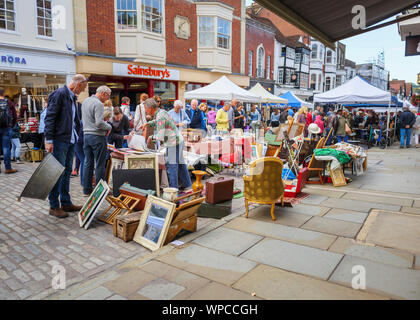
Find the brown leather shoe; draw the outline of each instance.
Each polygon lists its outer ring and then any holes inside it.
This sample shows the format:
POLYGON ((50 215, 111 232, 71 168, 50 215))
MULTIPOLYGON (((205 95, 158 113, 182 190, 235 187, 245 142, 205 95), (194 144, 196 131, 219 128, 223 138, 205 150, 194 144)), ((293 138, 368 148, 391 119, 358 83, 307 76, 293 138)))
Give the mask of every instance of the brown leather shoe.
POLYGON ((65 212, 60 208, 52 209, 50 208, 49 214, 58 218, 64 218, 68 217, 68 214, 65 212))
POLYGON ((83 206, 77 206, 72 204, 71 206, 63 206, 61 209, 65 212, 74 212, 79 211, 81 210, 83 206))
POLYGON ((17 172, 17 170, 15 169, 6 169, 5 172, 5 174, 12 174, 17 172))

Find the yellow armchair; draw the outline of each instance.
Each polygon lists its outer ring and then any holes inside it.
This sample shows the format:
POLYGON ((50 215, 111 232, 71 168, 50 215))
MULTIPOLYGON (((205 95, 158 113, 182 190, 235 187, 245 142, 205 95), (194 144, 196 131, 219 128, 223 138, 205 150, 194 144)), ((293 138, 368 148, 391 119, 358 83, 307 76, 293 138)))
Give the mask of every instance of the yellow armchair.
POLYGON ((265 157, 256 160, 250 163, 250 176, 243 176, 244 184, 244 195, 246 211, 246 217, 248 217, 249 206, 249 202, 263 204, 271 205, 271 216, 273 221, 276 220, 274 213, 275 205, 280 199, 284 206, 284 184, 282 179, 283 163, 279 158, 273 157, 265 157))

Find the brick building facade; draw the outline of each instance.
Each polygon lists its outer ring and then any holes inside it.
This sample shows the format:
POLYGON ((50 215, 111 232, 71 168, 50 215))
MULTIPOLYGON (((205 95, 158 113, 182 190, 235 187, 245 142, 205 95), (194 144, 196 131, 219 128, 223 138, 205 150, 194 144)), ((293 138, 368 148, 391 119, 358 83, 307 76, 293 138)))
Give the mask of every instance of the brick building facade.
POLYGON ((178 0, 160 0, 149 2, 142 0, 75 0, 73 6, 75 11, 86 9, 86 21, 75 19, 77 61, 78 72, 86 74, 89 78, 89 91, 91 95, 99 85, 108 84, 113 91, 112 101, 118 105, 122 96, 128 95, 134 104, 138 102, 139 93, 157 94, 162 95, 164 100, 171 102, 176 99, 183 99, 184 92, 206 85, 225 75, 238 85, 245 87, 249 87, 249 79, 245 74, 245 0, 200 1, 178 0), (133 67, 147 71, 134 74, 130 71, 133 67), (169 77, 152 76, 168 70, 169 77))

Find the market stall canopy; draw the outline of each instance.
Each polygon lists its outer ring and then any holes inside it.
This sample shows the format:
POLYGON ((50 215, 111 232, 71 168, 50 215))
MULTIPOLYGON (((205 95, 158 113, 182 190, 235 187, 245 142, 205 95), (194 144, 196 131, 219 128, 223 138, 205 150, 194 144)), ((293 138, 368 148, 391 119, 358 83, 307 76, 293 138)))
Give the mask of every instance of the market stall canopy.
POLYGON ((389 104, 391 97, 391 93, 380 89, 372 85, 357 75, 356 77, 336 88, 323 93, 317 94, 314 95, 314 102, 325 103, 350 104, 389 104))
POLYGON ((296 107, 300 108, 301 106, 305 106, 309 108, 313 108, 313 106, 311 103, 303 101, 303 100, 294 95, 291 91, 287 91, 287 92, 280 96, 280 98, 286 99, 288 101, 287 104, 292 107, 296 107))
POLYGON ((229 101, 236 98, 241 102, 261 102, 261 97, 244 89, 241 88, 231 81, 225 76, 223 76, 211 84, 204 87, 194 90, 190 91, 184 93, 184 98, 188 100, 194 99, 217 100, 229 101))
POLYGON ((276 103, 287 104, 289 100, 282 98, 281 98, 272 94, 265 89, 264 89, 260 83, 258 83, 248 91, 250 92, 261 97, 261 102, 264 103, 276 103))
POLYGON ((331 48, 335 48, 334 42, 359 34, 362 30, 353 28, 353 19, 357 18, 356 13, 352 13, 354 6, 361 5, 365 8, 366 16, 366 27, 369 27, 377 23, 394 16, 404 10, 414 7, 420 1, 416 0, 370 0, 366 1, 350 0, 307 0, 303 1, 289 0, 257 0, 258 3, 303 31, 308 33, 312 36, 331 48))

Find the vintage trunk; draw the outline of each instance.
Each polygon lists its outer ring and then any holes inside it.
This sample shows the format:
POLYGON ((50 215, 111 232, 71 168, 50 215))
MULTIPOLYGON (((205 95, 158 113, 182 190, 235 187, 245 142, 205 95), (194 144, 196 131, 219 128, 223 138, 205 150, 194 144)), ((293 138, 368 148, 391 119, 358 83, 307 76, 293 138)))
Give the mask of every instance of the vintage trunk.
POLYGON ((113 227, 114 236, 119 238, 126 242, 133 240, 134 235, 138 227, 141 215, 142 212, 135 212, 130 214, 122 216, 119 216, 115 219, 113 227))
POLYGON ((234 186, 234 178, 229 178, 219 177, 221 178, 209 180, 206 184, 206 203, 215 204, 223 202, 228 200, 232 200, 233 196, 234 186))

